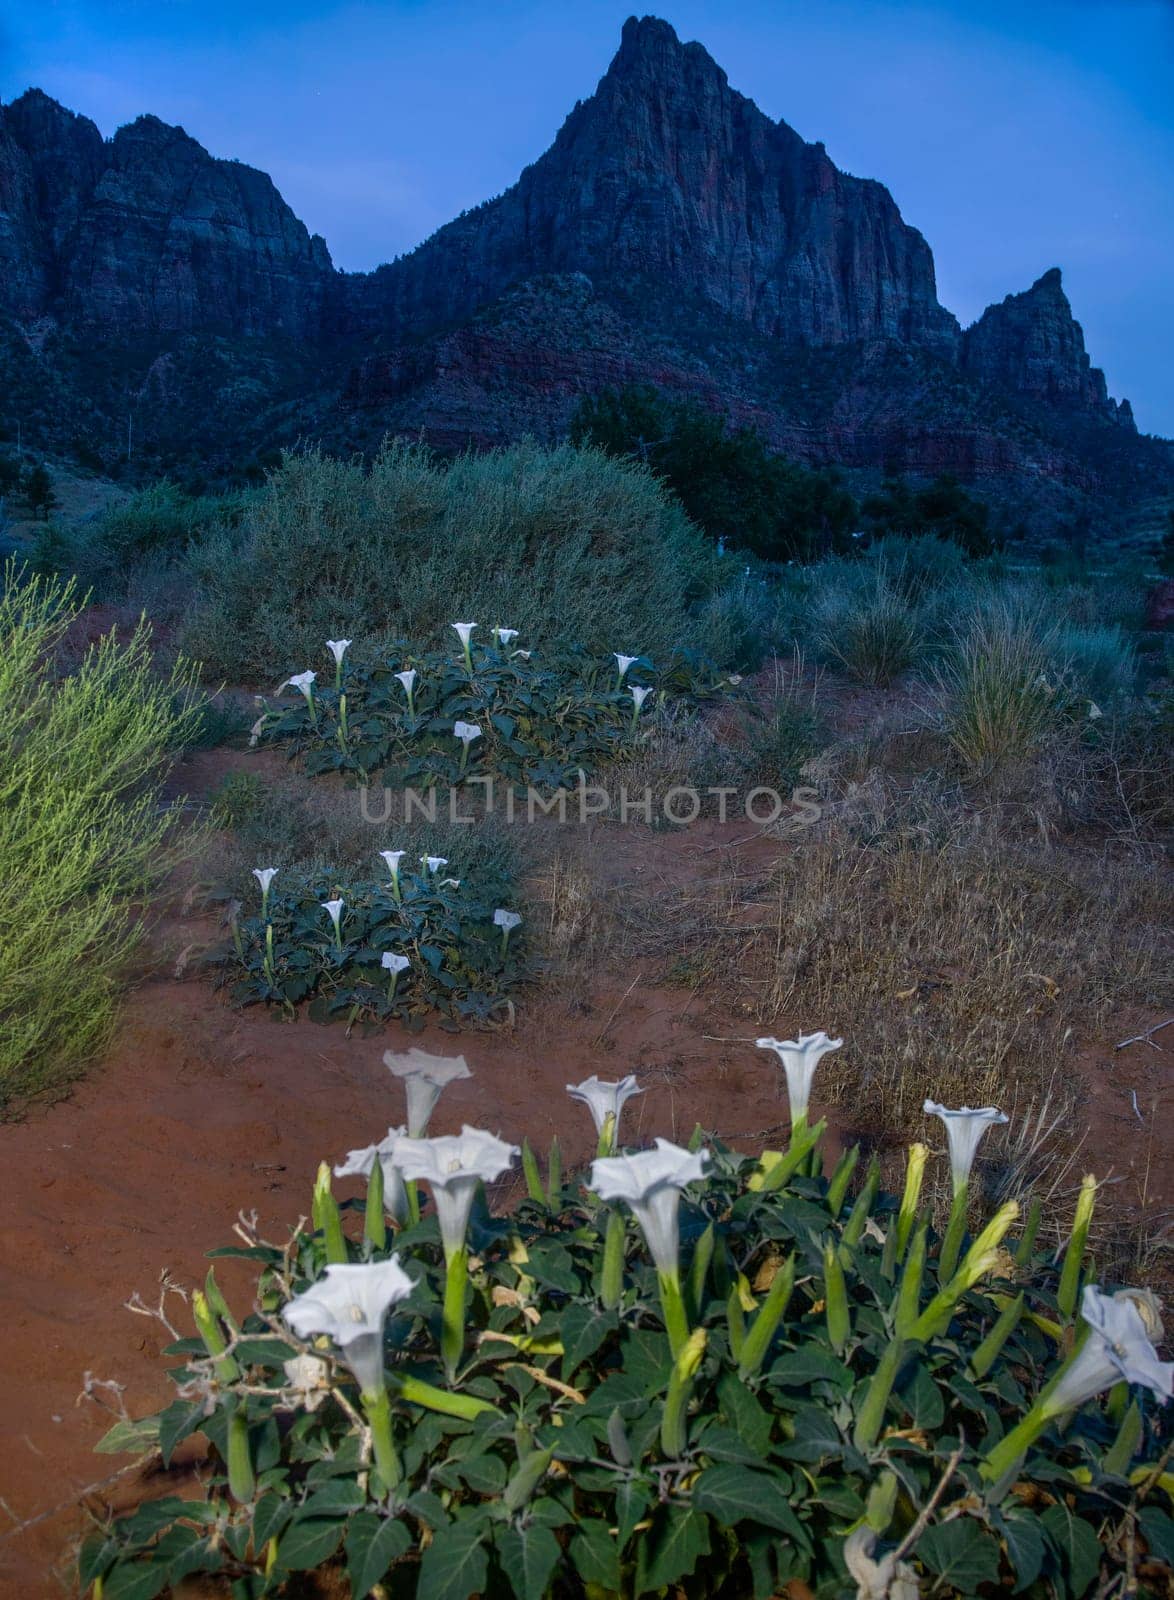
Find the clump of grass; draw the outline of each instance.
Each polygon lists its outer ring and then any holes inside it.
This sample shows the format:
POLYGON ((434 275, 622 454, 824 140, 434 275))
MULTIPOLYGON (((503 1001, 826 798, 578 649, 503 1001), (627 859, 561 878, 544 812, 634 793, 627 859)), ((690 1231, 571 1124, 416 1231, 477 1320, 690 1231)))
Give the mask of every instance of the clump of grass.
POLYGON ((926 1094, 950 1104, 1000 1103, 1016 1091, 1041 1099, 1070 1038, 1094 1034, 1114 1009, 1127 1004, 1159 1006, 1170 1003, 1169 929, 1174 897, 1145 861, 1040 852, 999 839, 997 824, 941 809, 934 827, 931 804, 919 826, 912 826, 904 799, 894 794, 889 828, 836 814, 781 856, 775 875, 775 926, 755 957, 741 954, 747 973, 766 978, 763 1024, 782 1016, 803 1018, 805 1026, 850 1027, 867 1046, 830 1063, 828 1075, 866 1125, 907 1131, 926 1094))
POLYGON ((108 633, 70 671, 62 671, 58 653, 81 606, 75 585, 32 577, 9 562, 0 597, 0 917, 0 1108, 26 1096, 59 1093, 105 1042, 142 926, 134 907, 148 900, 181 850, 171 816, 160 804, 160 783, 203 715, 190 666, 180 663, 167 678, 154 671, 147 628, 140 626, 125 642, 108 633))
POLYGON ((819 657, 863 685, 886 688, 919 661, 928 641, 916 603, 895 585, 887 569, 879 563, 841 581, 822 583, 815 589, 812 639, 819 657))
POLYGON ((807 673, 802 653, 796 651, 790 663, 775 662, 769 691, 760 706, 760 716, 745 719, 743 726, 744 742, 739 754, 742 768, 749 783, 770 787, 784 795, 797 785, 804 765, 820 748, 825 735, 818 707, 819 679, 807 673))
POLYGON ((950 745, 970 776, 982 778, 1035 755, 1059 726, 1066 700, 1054 636, 1037 615, 1026 614, 1013 605, 995 603, 979 609, 955 638, 954 646, 937 669, 937 681, 943 702, 944 727, 950 745))

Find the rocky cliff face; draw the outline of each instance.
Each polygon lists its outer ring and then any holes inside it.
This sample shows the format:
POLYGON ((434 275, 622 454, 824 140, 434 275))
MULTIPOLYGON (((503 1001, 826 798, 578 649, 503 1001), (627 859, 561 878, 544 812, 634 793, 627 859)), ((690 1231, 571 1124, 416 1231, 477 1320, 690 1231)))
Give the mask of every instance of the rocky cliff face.
POLYGON ((249 336, 319 337, 336 278, 324 241, 308 234, 266 175, 239 163, 216 160, 182 130, 145 115, 104 142, 94 124, 61 108, 37 90, 0 109, 0 265, 0 302, 19 318, 53 315, 101 337, 126 340, 195 330, 249 336))
POLYGON ((978 322, 965 333, 961 353, 962 369, 982 384, 1048 404, 1102 415, 1106 420, 1134 426, 1128 400, 1118 404, 1109 398, 1103 372, 1090 364, 1080 324, 1074 319, 1058 267, 1041 276, 1027 292, 1007 296, 1000 304, 989 307, 978 322))
MULTIPOLYGON (((446 226, 411 254, 371 274, 337 274, 322 239, 309 234, 262 172, 211 156, 182 130, 145 116, 104 141, 95 126, 34 90, 0 110, 0 413, 88 451, 113 454, 126 434, 127 387, 140 398, 136 437, 166 467, 172 455, 232 461, 249 416, 256 449, 310 432, 350 447, 399 428, 453 447, 501 442, 523 431, 556 437, 580 396, 624 382, 652 382, 753 424, 778 448, 807 460, 929 473, 947 469, 991 483, 1020 477, 1096 494, 1098 463, 1111 459, 1113 482, 1136 482, 1141 458, 1127 403, 1110 401, 1055 271, 989 310, 965 335, 937 299, 932 254, 881 184, 840 173, 824 151, 738 94, 706 51, 655 18, 631 19, 598 90, 573 110, 550 147, 505 194, 446 226)), ((1150 476, 1163 486, 1173 475, 1151 450, 1150 476)))
POLYGON ((573 110, 551 147, 506 194, 442 229, 417 251, 356 286, 355 311, 369 325, 419 332, 477 311, 513 284, 539 274, 587 273, 597 285, 639 282, 676 296, 690 296, 781 341, 826 345, 885 338, 953 352, 960 336, 956 321, 937 303, 932 255, 920 233, 905 224, 885 187, 840 173, 819 144, 810 145, 783 122, 775 123, 729 85, 725 74, 699 44, 682 44, 669 24, 650 17, 625 23, 619 51, 594 95, 573 110))

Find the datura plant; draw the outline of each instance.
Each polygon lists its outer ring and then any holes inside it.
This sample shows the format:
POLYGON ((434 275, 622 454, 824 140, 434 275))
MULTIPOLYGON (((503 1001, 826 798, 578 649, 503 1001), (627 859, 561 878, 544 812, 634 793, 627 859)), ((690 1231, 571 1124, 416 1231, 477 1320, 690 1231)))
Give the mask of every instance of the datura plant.
POLYGON ((414 787, 476 783, 490 776, 547 790, 573 784, 627 749, 655 707, 669 702, 685 711, 708 700, 742 695, 737 685, 693 651, 679 651, 657 664, 639 655, 601 657, 574 646, 549 655, 514 647, 516 628, 451 623, 452 647, 427 651, 404 642, 375 664, 345 655, 353 640, 325 641, 332 666, 331 683, 319 683, 312 669, 286 680, 262 707, 251 742, 282 745, 312 774, 343 770, 366 782, 376 773, 414 787))
MULTIPOLYGON (((470 1075, 465 1060, 390 1055, 389 1114, 407 1122, 319 1171, 308 1213, 285 1241, 267 1242, 243 1219, 239 1244, 211 1255, 244 1257, 258 1273, 252 1305, 230 1306, 213 1274, 192 1298, 193 1332, 165 1350, 177 1395, 159 1415, 118 1423, 99 1449, 139 1451, 160 1486, 183 1440, 199 1435, 200 1495, 158 1497, 97 1527, 81 1548, 81 1590, 103 1600, 177 1593, 188 1578, 240 1599, 312 1593, 415 1600, 767 1600, 787 1593, 836 1600, 1013 1594, 1052 1599, 1169 1593, 1174 1536, 1167 1415, 1174 1368, 1160 1358, 1161 1310, 1150 1291, 1097 1284, 1086 1247, 1096 1184, 1087 1179, 1059 1250, 1035 1250, 1041 1208, 1014 1204, 937 1229, 921 1195, 929 1148, 912 1145, 901 1195, 889 1195, 853 1148, 826 1162, 803 1101, 788 1149, 742 1154, 697 1131, 687 1146, 622 1147, 619 1122, 634 1080, 574 1085, 607 1148, 585 1172, 565 1178, 555 1149, 545 1172, 529 1144, 522 1151, 526 1198, 504 1203, 517 1149, 487 1129, 428 1135, 438 1096, 470 1075)), ((1000 1115, 950 1123, 956 1189, 970 1185, 978 1132, 1000 1115)))
POLYGON ((278 875, 278 868, 253 869, 260 891, 255 905, 229 904, 230 938, 207 957, 238 1004, 270 1004, 292 1017, 303 1002, 314 1020, 377 1023, 394 1018, 416 1026, 431 1013, 461 1024, 491 1023, 512 1014, 512 997, 528 973, 522 914, 500 905, 500 894, 509 886, 497 875, 459 879, 440 877, 446 858, 429 855, 413 871, 404 866, 404 850, 383 850, 374 856, 372 879, 339 882, 332 876, 278 875))

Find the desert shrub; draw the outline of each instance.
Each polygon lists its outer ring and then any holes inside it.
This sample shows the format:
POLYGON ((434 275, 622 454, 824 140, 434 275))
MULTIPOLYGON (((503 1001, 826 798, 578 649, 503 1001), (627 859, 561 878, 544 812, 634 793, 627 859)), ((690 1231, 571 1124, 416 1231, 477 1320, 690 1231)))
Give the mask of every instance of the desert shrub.
POLYGON ((828 574, 828 581, 816 576, 812 595, 812 614, 807 622, 808 636, 819 658, 862 684, 886 687, 918 662, 928 641, 917 606, 895 585, 887 566, 862 563, 855 572, 849 563, 838 563, 828 574))
POLYGON ((776 643, 778 632, 778 602, 774 588, 764 575, 753 573, 741 575, 717 589, 698 604, 690 621, 689 636, 694 646, 706 656, 733 671, 745 674, 757 670, 769 649, 776 643))
POLYGON ((990 511, 986 503, 969 494, 951 474, 944 474, 928 484, 914 490, 901 478, 886 480, 879 491, 863 500, 861 510, 868 524, 881 536, 921 539, 928 537, 953 544, 971 556, 989 555, 993 547, 990 526, 990 511))
POLYGON ((246 502, 243 495, 191 496, 166 479, 112 503, 99 515, 71 529, 49 528, 37 536, 32 562, 42 573, 77 577, 80 585, 102 601, 154 596, 153 591, 184 564, 193 544, 239 525, 246 502))
POLYGON ((147 628, 139 627, 125 642, 108 633, 68 672, 59 667, 58 653, 80 608, 76 587, 32 577, 11 563, 4 569, 0 610, 0 865, 0 1102, 63 1088, 104 1043, 142 924, 132 908, 156 889, 179 849, 170 814, 160 806, 160 783, 202 717, 189 666, 181 665, 168 677, 155 674, 147 628))
POLYGON ((663 652, 687 639, 687 607, 699 595, 710 565, 703 539, 649 471, 589 449, 543 448, 530 442, 441 464, 421 448, 389 441, 371 465, 332 458, 315 449, 290 454, 250 502, 240 532, 213 538, 200 548, 193 567, 201 595, 186 632, 187 645, 216 672, 234 680, 257 680, 300 668, 326 637, 352 636, 373 650, 399 637, 439 640, 455 616, 509 624, 535 645, 570 639, 633 653, 663 652))
POLYGON ((798 784, 802 768, 826 740, 818 705, 819 681, 809 679, 801 653, 797 653, 787 665, 776 660, 769 687, 755 704, 756 715, 743 718, 740 763, 748 781, 786 794, 798 784))
POLYGON ((469 629, 468 641, 444 650, 422 651, 402 642, 390 646, 390 658, 366 667, 352 657, 347 640, 331 642, 338 653, 332 680, 320 685, 313 670, 289 681, 299 692, 283 706, 264 709, 254 728, 254 741, 288 746, 310 773, 345 772, 363 776, 384 769, 411 786, 458 785, 493 776, 537 787, 560 788, 597 769, 634 739, 650 714, 642 709, 650 696, 692 704, 734 692, 738 686, 692 652, 673 652, 657 672, 647 657, 597 656, 569 644, 552 659, 514 646, 513 630, 495 630, 481 643, 470 624, 452 624, 449 635, 469 629))
POLYGON ((522 916, 513 910, 511 885, 488 875, 453 877, 448 859, 437 854, 405 866, 400 850, 385 862, 381 880, 332 873, 306 875, 261 869, 248 903, 260 905, 246 914, 240 900, 230 903, 230 939, 210 956, 237 1004, 275 1004, 291 1017, 303 1002, 315 1021, 401 1020, 415 1026, 431 1012, 462 1023, 487 1022, 503 1009, 524 973, 522 916))
POLYGON ((1068 675, 1073 690, 1089 697, 1101 708, 1132 693, 1137 680, 1138 666, 1135 648, 1117 624, 1080 623, 1066 620, 1059 623, 1049 637, 1053 677, 1062 672, 1068 675))
MULTIPOLYGON (((1009 1202, 966 1238, 969 1162, 959 1151, 950 1223, 938 1234, 919 1210, 927 1147, 912 1147, 903 1197, 882 1193, 875 1162, 857 1180, 858 1147, 824 1176, 820 1134, 795 1107, 789 1149, 744 1157, 696 1132, 689 1146, 615 1154, 623 1102, 635 1083, 579 1085, 599 1129, 600 1158, 583 1178, 565 1183, 554 1148, 546 1172, 524 1145, 525 1196, 496 1217, 477 1199, 478 1185, 503 1177, 519 1152, 488 1132, 427 1139, 418 1108, 467 1065, 417 1053, 387 1061, 407 1078, 410 1131, 353 1151, 339 1174, 367 1175, 366 1197, 338 1204, 324 1163, 314 1189, 311 1224, 272 1244, 242 1220, 243 1245, 211 1253, 248 1257, 259 1274, 253 1309, 233 1312, 212 1273, 193 1299, 194 1337, 169 1326, 176 1399, 157 1416, 118 1422, 99 1449, 136 1452, 165 1469, 183 1439, 202 1433, 208 1451, 199 1499, 158 1498, 90 1533, 80 1555, 81 1590, 142 1594, 205 1573, 242 1595, 284 1594, 309 1569, 360 1597, 376 1588, 419 1600, 562 1600, 672 1593, 693 1600, 804 1591, 830 1596, 888 1587, 868 1575, 889 1570, 903 1591, 968 1596, 1005 1585, 1071 1600, 1168 1559, 1174 1531, 1161 1481, 1164 1427, 1158 1408, 1171 1382, 1150 1341, 1160 1335, 1155 1303, 1146 1291, 1099 1292, 1086 1253, 1096 1185, 1087 1179, 1060 1255, 1035 1248, 1042 1216, 1009 1202)), ((780 1046, 795 1093, 811 1056, 780 1046)))

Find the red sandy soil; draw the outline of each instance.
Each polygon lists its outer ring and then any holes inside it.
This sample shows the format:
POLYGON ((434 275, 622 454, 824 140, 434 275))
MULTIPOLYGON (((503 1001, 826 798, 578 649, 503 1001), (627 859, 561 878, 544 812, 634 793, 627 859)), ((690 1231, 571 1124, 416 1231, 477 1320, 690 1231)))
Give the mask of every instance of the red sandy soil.
MULTIPOLYGON (((383 1049, 414 1043, 441 1053, 465 1053, 476 1076, 447 1090, 437 1111, 435 1132, 455 1131, 466 1120, 544 1149, 556 1131, 572 1164, 592 1154, 589 1120, 565 1095, 565 1085, 597 1071, 609 1078, 634 1069, 648 1092, 629 1107, 628 1138, 688 1137, 696 1121, 749 1151, 777 1142, 785 1117, 771 1057, 753 1048, 754 1019, 710 995, 655 986, 656 974, 637 971, 605 978, 569 999, 552 984, 523 1001, 515 1031, 453 1036, 438 1029, 347 1038, 341 1027, 275 1023, 259 1011, 237 1012, 213 997, 205 977, 149 977, 130 999, 112 1050, 68 1100, 0 1130, 4 1153, 3 1220, 0 1226, 0 1296, 4 1305, 6 1446, 0 1471, 0 1507, 17 1524, 54 1511, 21 1531, 0 1532, 0 1597, 30 1600, 76 1594, 70 1552, 87 1523, 78 1499, 124 1461, 91 1452, 113 1417, 83 1393, 87 1375, 120 1383, 131 1415, 153 1412, 169 1400, 160 1324, 124 1309, 133 1293, 154 1305, 163 1271, 187 1290, 204 1278, 206 1249, 229 1242, 238 1211, 256 1209, 263 1234, 279 1239, 308 1209, 316 1165, 378 1137, 403 1114, 400 1092, 382 1064, 383 1049)), ((1157 1098, 1170 1081, 1169 1054, 1140 1044, 1116 1055, 1108 1041, 1079 1056, 1090 1090, 1091 1130, 1081 1168, 1116 1169, 1136 1191, 1148 1156, 1128 1091, 1135 1088, 1148 1130, 1157 1098)), ((657 882, 767 864, 777 845, 740 828, 701 823, 683 835, 628 829, 608 859, 609 875, 657 882)), ((95 1514, 155 1491, 131 1475, 87 1495, 95 1514)), ((217 1271, 229 1297, 243 1308, 250 1300, 247 1268, 227 1261, 217 1271)), ((207 938, 208 925, 195 918, 166 930, 172 949, 207 938)), ((169 1298, 169 1313, 186 1334, 190 1315, 179 1297, 169 1298)), ((827 1020, 783 1017, 777 1030, 827 1020)), ((1134 1018, 1124 1018, 1115 1039, 1140 1031, 1134 1018)))

